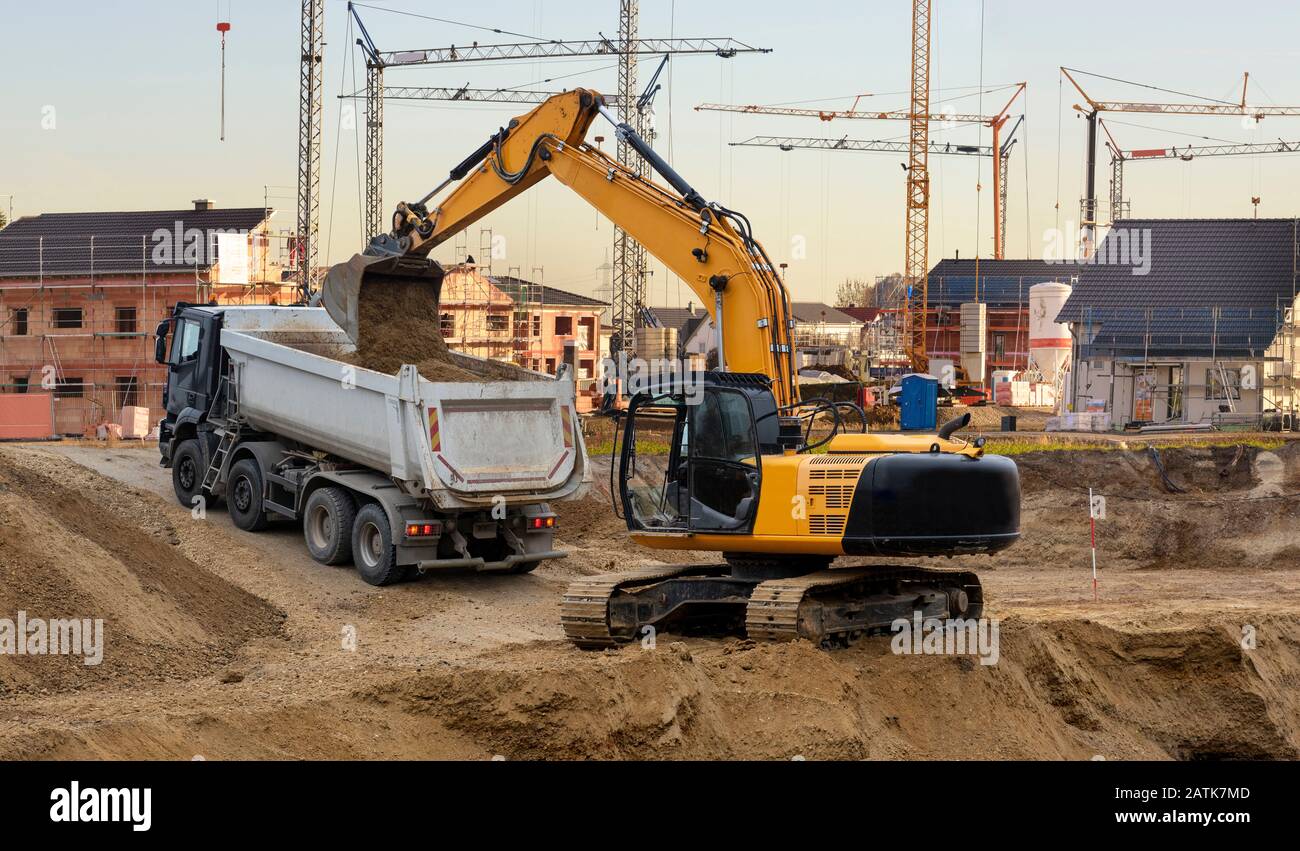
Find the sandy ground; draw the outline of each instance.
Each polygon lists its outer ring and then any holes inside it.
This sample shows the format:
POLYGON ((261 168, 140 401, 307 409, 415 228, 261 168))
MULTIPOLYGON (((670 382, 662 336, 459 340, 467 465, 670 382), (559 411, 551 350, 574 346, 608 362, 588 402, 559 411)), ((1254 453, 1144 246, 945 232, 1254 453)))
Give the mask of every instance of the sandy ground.
POLYGON ((524 576, 438 575, 384 589, 368 587, 348 568, 321 567, 308 557, 297 528, 284 523, 258 535, 237 531, 219 506, 200 519, 176 504, 154 448, 47 445, 0 445, 0 615, 104 617, 105 660, 92 668, 74 657, 0 656, 0 756, 11 758, 639 758, 1204 758, 1300 757, 1300 442, 1277 450, 1166 448, 1159 459, 1181 493, 1167 493, 1149 452, 1119 450, 1019 455, 1024 487, 1023 540, 995 559, 954 559, 981 572, 989 614, 1001 623, 1000 659, 988 667, 971 658, 895 656, 883 636, 829 653, 806 645, 662 636, 656 647, 593 653, 570 648, 558 627, 559 596, 572 577, 649 562, 652 555, 630 544, 602 494, 561 506, 560 538, 572 555, 524 576), (1100 595, 1094 602, 1088 565, 1087 487, 1107 496, 1107 518, 1099 526, 1100 595), (1243 648, 1243 631, 1256 637, 1253 649, 1243 648))

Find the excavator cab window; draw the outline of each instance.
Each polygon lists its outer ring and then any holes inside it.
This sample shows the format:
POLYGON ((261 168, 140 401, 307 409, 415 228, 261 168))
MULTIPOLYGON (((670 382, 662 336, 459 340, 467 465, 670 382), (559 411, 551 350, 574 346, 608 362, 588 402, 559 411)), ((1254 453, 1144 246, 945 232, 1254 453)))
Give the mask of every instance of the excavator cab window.
POLYGON ((760 472, 753 414, 747 396, 738 390, 707 388, 698 404, 689 409, 688 426, 694 438, 689 456, 690 506, 690 529, 712 532, 749 531, 758 498, 760 472))
POLYGON ((759 493, 760 471, 753 413, 747 396, 739 391, 708 387, 696 404, 688 404, 682 395, 643 396, 633 400, 626 420, 621 459, 621 496, 630 528, 645 531, 696 531, 714 533, 745 533, 751 530, 759 493))
POLYGON ((621 499, 630 528, 651 531, 685 530, 687 526, 688 506, 687 470, 683 462, 689 453, 686 423, 687 407, 681 395, 639 396, 633 399, 626 417, 620 461, 621 499))

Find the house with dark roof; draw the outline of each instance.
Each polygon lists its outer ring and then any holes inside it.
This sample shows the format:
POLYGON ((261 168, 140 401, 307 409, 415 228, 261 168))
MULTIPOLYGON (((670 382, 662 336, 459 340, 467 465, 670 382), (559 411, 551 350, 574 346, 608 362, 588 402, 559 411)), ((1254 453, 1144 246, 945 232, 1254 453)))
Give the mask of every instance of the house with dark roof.
POLYGON ((1297 291, 1298 232, 1296 219, 1134 219, 1115 222, 1090 262, 1081 263, 1073 291, 1056 318, 1069 324, 1074 341, 1070 394, 1074 411, 1108 411, 1117 425, 1130 422, 1187 422, 1248 420, 1271 410, 1294 411, 1295 316, 1297 291))
POLYGON ((223 209, 201 199, 187 210, 49 213, 19 218, 0 231, 0 393, 52 393, 56 433, 78 434, 104 421, 117 421, 123 406, 148 407, 153 422, 162 416, 161 393, 166 368, 153 363, 152 333, 176 302, 293 303, 297 288, 283 279, 291 248, 289 237, 271 230, 272 210, 261 207, 223 209))

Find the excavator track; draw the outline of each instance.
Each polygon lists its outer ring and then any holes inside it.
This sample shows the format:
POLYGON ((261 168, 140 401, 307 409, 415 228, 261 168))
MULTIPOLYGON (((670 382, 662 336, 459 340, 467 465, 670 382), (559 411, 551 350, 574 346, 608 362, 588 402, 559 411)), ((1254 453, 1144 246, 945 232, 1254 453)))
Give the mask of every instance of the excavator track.
POLYGON ((617 646, 638 638, 637 629, 626 635, 616 635, 610 616, 610 601, 619 591, 629 591, 676 577, 725 571, 726 565, 647 565, 617 574, 601 574, 577 580, 567 588, 561 602, 561 620, 566 636, 579 647, 586 649, 597 649, 617 646))
POLYGON ((974 572, 884 566, 821 570, 804 576, 765 581, 756 586, 746 609, 746 636, 758 640, 785 641, 803 638, 822 645, 846 644, 868 633, 882 631, 898 617, 910 617, 919 610, 923 617, 982 617, 983 605, 982 588, 974 572))
POLYGON ((866 634, 885 631, 897 618, 926 617, 981 617, 983 608, 982 590, 976 574, 966 571, 886 566, 853 567, 821 570, 797 577, 759 581, 732 577, 726 564, 651 565, 621 573, 592 576, 573 582, 564 594, 560 611, 566 636, 581 649, 611 648, 640 638, 646 626, 658 628, 675 614, 678 620, 668 629, 689 628, 714 634, 744 634, 755 640, 786 641, 802 638, 827 647, 848 644, 866 634), (688 610, 696 612, 695 616, 682 616, 688 610))

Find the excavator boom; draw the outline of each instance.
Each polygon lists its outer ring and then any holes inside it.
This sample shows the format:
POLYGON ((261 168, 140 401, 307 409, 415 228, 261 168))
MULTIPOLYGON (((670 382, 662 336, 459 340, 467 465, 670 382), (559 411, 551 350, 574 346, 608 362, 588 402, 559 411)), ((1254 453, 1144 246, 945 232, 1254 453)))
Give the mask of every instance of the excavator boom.
POLYGON ((798 404, 789 296, 744 216, 705 199, 625 123, 618 122, 607 110, 601 95, 585 88, 554 95, 527 114, 513 120, 452 171, 446 180, 418 202, 398 204, 391 233, 374 238, 365 253, 331 271, 324 284, 323 302, 337 322, 356 340, 356 307, 361 287, 372 269, 388 277, 398 274, 395 265, 425 257, 433 248, 551 175, 632 236, 685 282, 706 305, 719 332, 719 359, 722 370, 769 375, 779 407, 798 404), (628 142, 670 186, 647 180, 584 141, 593 121, 602 116, 614 124, 617 135, 628 142), (439 201, 434 198, 453 183, 457 187, 439 201))

